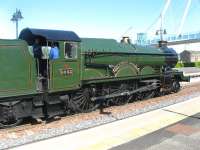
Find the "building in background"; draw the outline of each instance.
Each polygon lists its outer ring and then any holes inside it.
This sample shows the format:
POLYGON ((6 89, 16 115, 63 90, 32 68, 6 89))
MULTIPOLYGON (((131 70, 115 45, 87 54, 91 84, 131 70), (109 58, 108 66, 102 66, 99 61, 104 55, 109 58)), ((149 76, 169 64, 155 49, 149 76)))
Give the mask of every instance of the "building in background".
POLYGON ((200 61, 200 51, 194 51, 184 50, 184 51, 180 53, 180 60, 183 62, 196 62, 200 61))

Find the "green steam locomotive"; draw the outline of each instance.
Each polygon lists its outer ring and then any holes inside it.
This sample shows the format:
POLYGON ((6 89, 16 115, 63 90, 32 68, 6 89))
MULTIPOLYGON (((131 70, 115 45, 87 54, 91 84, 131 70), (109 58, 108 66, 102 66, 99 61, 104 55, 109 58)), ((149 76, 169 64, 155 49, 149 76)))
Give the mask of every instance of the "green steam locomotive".
POLYGON ((38 29, 25 28, 20 34, 19 39, 15 40, 0 40, 0 66, 1 70, 0 77, 0 128, 15 126, 20 123, 24 118, 31 117, 36 119, 41 118, 43 119, 70 113, 87 112, 94 110, 101 104, 105 106, 112 105, 121 105, 138 100, 179 91, 180 87, 179 81, 188 81, 188 78, 184 77, 182 72, 172 69, 176 64, 178 60, 178 56, 174 50, 167 47, 164 41, 160 42, 158 48, 137 46, 131 43, 129 38, 125 37, 119 42, 113 39, 83 38, 79 38, 76 33, 69 31, 38 29), (35 39, 39 39, 43 55, 41 59, 34 58, 33 47, 35 39), (55 59, 49 59, 49 54, 50 46, 55 42, 59 51, 59 58, 55 59))

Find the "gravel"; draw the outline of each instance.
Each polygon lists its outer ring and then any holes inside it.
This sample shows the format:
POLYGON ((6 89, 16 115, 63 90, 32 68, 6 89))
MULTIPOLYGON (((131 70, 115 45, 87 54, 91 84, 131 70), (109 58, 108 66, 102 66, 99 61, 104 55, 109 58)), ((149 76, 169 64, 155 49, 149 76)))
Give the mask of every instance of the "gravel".
MULTIPOLYGON (((138 103, 140 104, 134 104, 134 103, 123 106, 118 106, 120 107, 115 106, 110 108, 107 108, 103 111, 110 112, 106 115, 100 115, 98 111, 86 114, 80 114, 72 116, 57 122, 56 121, 51 124, 41 125, 40 126, 40 130, 37 129, 38 127, 29 130, 27 129, 25 134, 14 132, 10 132, 6 138, 3 136, 4 137, 0 139, 0 149, 5 149, 25 144, 42 140, 71 133, 101 125, 109 123, 130 117, 141 114, 146 112, 165 107, 170 105, 188 100, 192 98, 200 96, 200 90, 195 90, 197 91, 190 92, 186 92, 187 94, 178 95, 180 94, 178 93, 174 95, 167 95, 166 97, 162 97, 156 98, 152 100, 147 100, 139 102, 138 103), (170 96, 170 101, 169 99, 170 96)), ((189 88, 188 87, 187 91, 193 89, 189 88)), ((1 132, 0 135, 5 133, 1 132)), ((198 87, 196 88, 194 89, 198 89, 198 87)))

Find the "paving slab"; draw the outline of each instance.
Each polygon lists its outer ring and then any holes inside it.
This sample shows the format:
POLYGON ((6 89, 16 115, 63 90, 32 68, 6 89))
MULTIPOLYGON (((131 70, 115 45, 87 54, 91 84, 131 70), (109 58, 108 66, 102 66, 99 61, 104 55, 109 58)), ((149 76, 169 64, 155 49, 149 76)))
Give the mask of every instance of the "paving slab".
POLYGON ((116 147, 109 149, 112 150, 199 150, 200 148, 200 112, 196 114, 188 117, 187 118, 165 128, 159 130, 152 133, 126 143, 116 147))

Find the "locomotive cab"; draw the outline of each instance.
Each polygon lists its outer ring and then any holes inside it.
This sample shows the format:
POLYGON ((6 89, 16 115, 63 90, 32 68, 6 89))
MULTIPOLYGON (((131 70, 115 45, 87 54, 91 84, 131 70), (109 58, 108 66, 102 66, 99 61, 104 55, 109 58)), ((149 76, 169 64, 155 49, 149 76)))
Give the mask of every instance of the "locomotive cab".
POLYGON ((20 34, 19 38, 27 42, 29 46, 28 47, 30 54, 34 57, 33 51, 33 47, 35 39, 39 39, 40 43, 39 44, 41 48, 42 52, 42 57, 43 58, 39 59, 35 57, 35 73, 37 77, 36 80, 37 85, 36 86, 37 91, 42 92, 56 92, 68 89, 69 88, 78 88, 80 84, 80 72, 79 74, 80 66, 80 59, 77 58, 80 57, 80 39, 74 32, 68 31, 64 31, 37 29, 31 29, 27 28, 22 30, 20 34), (52 45, 56 46, 58 51, 58 57, 55 59, 49 58, 52 45))

